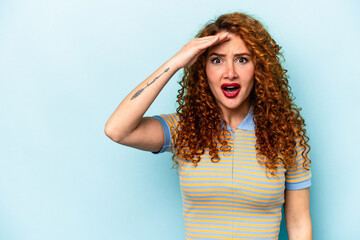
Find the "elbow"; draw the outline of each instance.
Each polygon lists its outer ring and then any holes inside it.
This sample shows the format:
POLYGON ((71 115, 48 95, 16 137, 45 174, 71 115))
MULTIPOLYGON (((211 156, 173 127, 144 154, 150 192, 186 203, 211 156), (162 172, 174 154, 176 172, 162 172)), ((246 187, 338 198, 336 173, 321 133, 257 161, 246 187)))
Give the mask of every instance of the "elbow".
POLYGON ((107 137, 111 139, 111 140, 120 144, 122 143, 122 139, 123 139, 122 135, 117 131, 115 131, 107 126, 105 126, 104 132, 107 137))

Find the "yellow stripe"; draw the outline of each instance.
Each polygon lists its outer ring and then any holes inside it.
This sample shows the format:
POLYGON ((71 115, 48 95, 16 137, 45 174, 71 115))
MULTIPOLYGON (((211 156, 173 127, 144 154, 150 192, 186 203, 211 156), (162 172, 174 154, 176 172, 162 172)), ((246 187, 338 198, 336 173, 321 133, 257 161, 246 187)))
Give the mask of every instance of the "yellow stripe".
POLYGON ((299 163, 303 164, 301 163, 304 162, 305 158, 304 160, 301 154, 300 152, 296 159, 298 165, 299 163), (298 160, 302 159, 301 160, 301 161, 298 160))
MULTIPOLYGON (((260 189, 243 186, 241 186, 241 190, 237 190, 233 188, 228 189, 226 188, 215 188, 221 185, 231 187, 234 185, 230 184, 216 184, 216 186, 209 188, 201 189, 199 188, 191 189, 183 187, 184 191, 185 190, 188 192, 200 192, 217 191, 228 192, 235 193, 244 194, 259 198, 271 198, 279 196, 283 193, 284 189, 284 185, 281 190, 274 191, 260 190, 260 189), (264 195, 247 192, 243 191, 245 189, 251 191, 263 193, 272 194, 278 194, 276 195, 264 196, 264 195)), ((181 183, 182 187, 183 186, 185 184, 181 183)), ((238 196, 234 194, 234 197, 238 196)))
MULTIPOLYGON (((211 205, 218 204, 225 205, 229 205, 237 207, 252 207, 249 209, 257 208, 269 211, 271 211, 267 209, 272 208, 278 206, 277 210, 275 211, 280 211, 282 203, 279 202, 278 204, 262 206, 251 206, 244 204, 240 204, 232 202, 212 202, 214 201, 198 202, 190 201, 184 198, 183 201, 183 205, 186 203, 193 204, 193 205, 197 204, 206 205, 211 205)), ((241 202, 243 201, 238 201, 241 202)), ((256 211, 258 210, 253 210, 256 211)))
MULTIPOLYGON (((230 232, 220 231, 210 230, 190 229, 185 227, 186 230, 189 231, 203 233, 211 233, 228 235, 237 236, 256 237, 264 238, 265 237, 273 237, 278 235, 278 231, 274 234, 263 234, 239 233, 230 232)), ((198 237, 205 237, 209 238, 211 236, 188 233, 189 236, 198 237)), ((218 236, 214 236, 214 238, 218 238, 218 236)), ((273 229, 276 230, 278 229, 273 229)), ((256 229, 255 232, 257 231, 256 229)), ((234 238, 229 238, 232 239, 234 238)))
MULTIPOLYGON (((226 156, 221 156, 221 160, 220 161, 215 163, 211 161, 210 155, 203 155, 201 161, 197 163, 202 166, 206 164, 210 164, 210 166, 217 166, 220 164, 225 163, 229 164, 238 163, 250 164, 254 165, 267 166, 257 160, 256 154, 238 153, 233 154, 231 153, 226 156), (247 157, 240 157, 243 155, 251 156, 255 156, 253 158, 247 157), (248 161, 240 161, 237 159, 246 160, 248 161), (241 156, 237 156, 240 155, 242 155, 241 156)), ((181 161, 185 164, 187 164, 193 167, 193 163, 188 161, 184 161, 179 159, 181 161)), ((283 163, 279 163, 275 165, 278 167, 283 167, 283 163)))
MULTIPOLYGON (((204 196, 208 197, 205 199, 214 199, 209 196, 218 196, 219 194, 217 193, 212 193, 200 194, 196 194, 184 193, 184 195, 193 197, 200 196, 204 196)), ((261 199, 262 202, 273 203, 277 201, 278 201, 279 198, 283 197, 283 194, 280 194, 280 197, 277 198, 272 200, 261 199)), ((241 196, 242 199, 246 199, 252 201, 259 201, 259 199, 250 198, 250 197, 241 196)), ((229 194, 223 193, 220 195, 224 196, 233 197, 239 197, 233 194, 229 194)), ((230 199, 233 201, 236 199, 230 199)), ((251 202, 249 202, 252 204, 255 204, 251 202)), ((204 198, 201 199, 204 200, 204 198)))
MULTIPOLYGON (((228 222, 224 221, 216 220, 208 220, 196 219, 188 218, 184 217, 184 221, 192 222, 209 223, 227 224, 233 224, 233 222, 229 221, 228 222)), ((271 223, 273 224, 267 223, 262 223, 264 224, 258 223, 246 223, 244 222, 240 224, 243 226, 260 227, 276 227, 280 224, 278 223, 271 223)))
MULTIPOLYGON (((263 186, 269 187, 272 185, 266 185, 269 183, 281 183, 275 186, 278 187, 279 187, 283 185, 284 181, 284 179, 267 179, 261 178, 247 177, 250 181, 250 179, 266 183, 265 185, 258 183, 254 183, 246 181, 242 181, 245 183, 254 184, 254 185, 258 184, 260 186, 264 185, 263 186)), ((226 179, 222 178, 218 178, 214 177, 210 178, 204 178, 196 176, 194 177, 187 177, 179 176, 180 180, 185 182, 198 181, 204 181, 219 180, 223 181, 226 179)), ((227 176, 231 177, 231 174, 221 174, 215 173, 217 174, 212 174, 212 176, 227 176)), ((234 177, 244 178, 243 177, 245 176, 238 175, 234 175, 234 177)), ((232 180, 237 181, 237 182, 242 180, 233 179, 229 179, 232 180)), ((207 174, 200 174, 205 176, 209 174, 207 174)))
MULTIPOLYGON (((277 178, 269 179, 259 178, 251 176, 246 176, 246 178, 253 180, 264 182, 265 180, 266 182, 279 183, 284 182, 284 179, 275 179, 277 178)), ((241 178, 245 177, 243 175, 233 174, 233 175, 230 173, 211 173, 212 176, 227 176, 231 177, 232 176, 241 178)), ((185 177, 187 178, 180 176, 181 179, 185 181, 185 179, 198 179, 195 177, 200 176, 207 176, 210 174, 208 173, 202 173, 200 172, 193 176, 196 176, 194 177, 190 177, 186 174, 182 173, 185 175, 183 176, 187 176, 189 177, 185 177)), ((200 177, 199 179, 201 179, 200 177)))
MULTIPOLYGON (((264 173, 260 173, 248 171, 235 169, 234 170, 233 169, 234 173, 235 176, 235 172, 239 173, 243 173, 259 176, 266 176, 266 174, 264 173)), ((274 174, 276 175, 274 176, 281 177, 282 173, 278 174, 274 174)), ((245 177, 249 178, 251 177, 247 176, 245 177)), ((271 176, 270 173, 269 176, 271 176)))
POLYGON ((310 178, 310 176, 305 176, 305 177, 298 179, 292 180, 294 179, 287 179, 287 181, 285 182, 294 183, 295 182, 296 183, 304 181, 310 178))
MULTIPOLYGON (((193 170, 200 171, 213 171, 215 170, 221 172, 226 172, 234 170, 235 171, 244 173, 248 173, 260 176, 265 176, 265 173, 263 172, 257 172, 245 171, 237 169, 233 168, 235 169, 227 168, 229 169, 218 168, 204 167, 200 166, 202 167, 197 166, 195 170, 195 167, 183 167, 183 169, 189 171, 193 170)), ((263 170, 262 168, 250 167, 249 165, 248 169, 259 170, 263 170)))
MULTIPOLYGON (((235 189, 239 188, 243 190, 244 189, 256 192, 262 193, 266 193, 271 194, 283 192, 284 188, 283 186, 280 190, 272 190, 274 191, 268 190, 264 190, 257 188, 249 186, 239 185, 241 186, 232 183, 228 184, 229 183, 181 183, 182 186, 189 187, 208 187, 210 188, 202 189, 197 189, 199 188, 192 189, 184 188, 188 191, 210 191, 208 190, 215 191, 230 191, 239 193, 243 193, 243 191, 239 191, 235 189), (223 188, 217 188, 220 187, 228 187, 231 189, 223 188), (236 188, 236 186, 240 187, 236 188), (232 188, 235 187, 234 189, 232 188)), ((277 188, 278 188, 282 186, 278 186, 277 188)), ((239 181, 239 183, 243 183, 241 182, 239 181)), ((258 196, 263 196, 261 195, 260 195, 258 196)))
MULTIPOLYGON (((223 169, 219 168, 221 169, 217 169, 215 170, 225 172, 227 171, 231 171, 231 169, 223 169)), ((192 170, 196 170, 194 169, 196 168, 184 167, 183 168, 184 170, 188 170, 188 171, 192 170)), ((209 171, 210 170, 214 170, 214 168, 201 168, 201 170, 205 170, 209 171)), ((199 168, 195 169, 198 170, 199 168)))
POLYGON ((309 173, 309 171, 305 169, 298 169, 300 170, 292 171, 291 170, 287 172, 287 177, 290 178, 288 177, 293 178, 299 176, 309 173), (298 174, 298 173, 302 173, 303 174, 298 174))
MULTIPOLYGON (((254 229, 244 228, 232 226, 229 227, 225 226, 214 225, 198 224, 185 223, 185 226, 203 228, 211 228, 229 230, 241 231, 245 231, 250 232, 248 231, 252 230, 255 232, 260 232, 267 233, 272 232, 276 229, 254 229)), ((239 223, 234 223, 233 224, 241 226, 240 225, 239 223)), ((198 231, 198 229, 193 229, 193 231, 198 231)), ((202 230, 205 231, 209 231, 207 230, 202 230)), ((230 234, 233 234, 231 233, 227 232, 230 234)), ((262 227, 264 227, 263 225, 262 227)), ((265 227, 267 227, 266 225, 265 227)))
MULTIPOLYGON (((231 237, 226 237, 216 236, 202 235, 196 234, 186 233, 186 236, 190 236, 195 237, 210 238, 212 238, 222 240, 235 240, 231 237)), ((188 238, 186 237, 186 239, 188 239, 195 240, 195 239, 188 238)), ((196 239, 196 240, 197 240, 199 239, 196 239)))
MULTIPOLYGON (((214 210, 201 210, 191 209, 191 211, 187 210, 188 209, 183 208, 184 214, 185 212, 198 213, 202 213, 206 214, 206 213, 210 214, 211 213, 224 214, 228 215, 231 214, 231 215, 255 217, 264 217, 264 214, 256 213, 239 213, 231 211, 231 212, 222 211, 214 210)), ((272 217, 281 216, 281 211, 280 213, 272 214, 266 214, 267 217, 272 217)))
POLYGON ((281 213, 278 218, 268 219, 260 218, 262 219, 254 218, 236 217, 224 216, 212 215, 208 215, 200 214, 202 215, 191 214, 184 212, 183 215, 188 217, 207 218, 214 218, 234 220, 241 221, 246 221, 258 223, 261 222, 265 222, 263 223, 270 222, 281 221, 281 213))
POLYGON ((239 140, 249 140, 244 142, 256 142, 256 137, 253 135, 247 135, 241 134, 239 135, 235 135, 234 139, 233 137, 235 143, 240 142, 239 140), (245 137, 248 136, 250 137, 245 137))
POLYGON ((255 131, 241 130, 240 128, 240 132, 237 132, 236 131, 235 136, 241 135, 246 136, 254 136, 255 138, 256 134, 255 136, 255 131), (247 132, 254 132, 252 133, 245 133, 247 132))
MULTIPOLYGON (((190 172, 185 172, 185 174, 190 174, 197 175, 200 173, 198 172, 193 172, 192 174, 191 170, 204 171, 210 171, 227 172, 231 172, 233 171, 239 173, 245 173, 258 176, 265 176, 265 173, 263 172, 255 172, 242 170, 236 169, 237 168, 231 169, 211 168, 206 167, 202 168, 199 168, 195 169, 191 167, 186 167, 182 166, 182 170, 184 171, 188 171, 190 172)), ((251 169, 258 170, 262 168, 249 167, 247 167, 251 169)), ((208 172, 207 174, 209 174, 208 172)))
MULTIPOLYGON (((266 167, 266 165, 262 163, 259 163, 256 158, 252 159, 247 157, 241 157, 232 155, 230 156, 221 156, 222 159, 218 162, 215 163, 211 161, 210 156, 208 160, 203 156, 200 162, 198 162, 198 166, 195 168, 198 168, 201 166, 208 166, 219 167, 231 166, 235 163, 236 164, 246 164, 266 167), (249 160, 247 161, 240 161, 236 159, 249 160)), ((188 161, 185 162, 184 160, 180 159, 179 158, 179 162, 181 162, 183 166, 187 166, 191 168, 195 169, 193 163, 188 161)), ((283 164, 279 164, 274 165, 279 168, 283 168, 283 164)), ((263 167, 258 169, 263 170, 263 167)), ((278 171, 280 170, 284 170, 282 169, 278 169, 278 171)))
MULTIPOLYGON (((255 206, 268 207, 282 205, 282 204, 284 201, 283 197, 280 202, 280 200, 279 198, 274 200, 273 202, 267 201, 266 203, 262 203, 252 202, 244 200, 223 198, 209 198, 209 197, 205 199, 206 198, 196 198, 192 197, 190 198, 184 194, 182 194, 183 199, 197 200, 200 201, 208 200, 210 199, 216 201, 214 200, 225 201, 230 201, 242 203, 246 203, 252 206, 255 206), (268 202, 272 204, 269 206, 268 202)), ((263 202, 265 202, 264 200, 263 202)))
POLYGON ((248 141, 236 140, 238 141, 232 142, 228 145, 231 145, 232 147, 236 146, 237 147, 241 144, 252 144, 252 145, 242 145, 245 147, 252 147, 253 144, 254 145, 256 143, 256 139, 252 139, 254 140, 252 142, 248 141))
POLYGON ((289 173, 287 176, 287 180, 288 180, 291 179, 289 180, 296 178, 301 177, 305 175, 309 174, 309 178, 310 176, 310 172, 309 171, 305 171, 300 174, 294 175, 293 175, 292 171, 290 175, 289 173))
MULTIPOLYGON (((213 210, 214 209, 224 209, 240 211, 253 212, 263 213, 262 216, 265 212, 267 214, 273 212, 278 212, 279 210, 279 208, 276 208, 272 210, 265 209, 263 210, 259 210, 249 209, 247 205, 246 207, 248 208, 242 208, 234 207, 233 204, 229 203, 231 204, 227 204, 231 206, 232 207, 215 206, 211 206, 213 210)), ((202 208, 205 209, 209 208, 209 206, 197 206, 196 204, 190 205, 183 203, 183 206, 185 206, 188 208, 195 209, 193 208, 200 209, 202 208)))
POLYGON ((216 183, 205 183, 205 182, 212 181, 231 182, 241 183, 242 184, 252 186, 262 187, 269 188, 278 188, 282 186, 284 184, 274 185, 269 185, 269 182, 265 182, 268 184, 261 184, 248 181, 245 181, 236 179, 214 178, 187 178, 185 179, 182 177, 179 178, 184 182, 203 181, 204 181, 204 183, 181 183, 182 185, 187 186, 213 186, 216 184, 217 186, 221 186, 216 183), (208 184, 206 185, 199 185, 201 184, 208 184))
MULTIPOLYGON (((247 146, 241 145, 245 148, 240 150, 243 152, 250 152, 257 153, 257 151, 254 144, 254 146, 247 146)), ((237 145, 236 147, 238 147, 237 145)), ((233 153, 232 151, 231 153, 233 153)))

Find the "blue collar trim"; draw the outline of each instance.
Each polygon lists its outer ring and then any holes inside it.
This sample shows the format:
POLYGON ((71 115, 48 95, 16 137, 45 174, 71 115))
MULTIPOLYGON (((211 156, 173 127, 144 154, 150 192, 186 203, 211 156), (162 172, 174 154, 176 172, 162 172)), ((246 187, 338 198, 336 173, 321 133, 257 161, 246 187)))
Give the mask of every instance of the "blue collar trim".
MULTIPOLYGON (((243 120, 236 128, 237 129, 239 129, 251 131, 255 131, 254 115, 253 110, 253 106, 251 106, 247 115, 243 120)), ((233 131, 229 125, 228 123, 227 125, 227 129, 229 132, 233 132, 233 131)))

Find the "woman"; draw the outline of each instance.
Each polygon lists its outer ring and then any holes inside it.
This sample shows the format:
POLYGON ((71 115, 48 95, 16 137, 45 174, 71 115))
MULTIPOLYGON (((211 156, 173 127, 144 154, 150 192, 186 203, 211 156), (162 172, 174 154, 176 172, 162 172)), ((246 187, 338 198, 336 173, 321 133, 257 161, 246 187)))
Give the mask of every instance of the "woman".
POLYGON ((260 23, 248 15, 240 13, 221 15, 217 20, 204 27, 195 38, 186 44, 183 48, 130 93, 121 103, 109 119, 105 128, 106 135, 118 143, 155 153, 169 151, 174 152, 173 159, 179 171, 183 202, 184 219, 187 239, 278 239, 281 217, 281 207, 285 202, 285 217, 289 239, 312 239, 312 229, 309 206, 309 188, 311 184, 310 160, 304 121, 292 99, 285 70, 280 63, 280 48, 260 23), (179 92, 177 113, 150 117, 143 117, 146 111, 170 78, 181 68, 185 69, 179 92))

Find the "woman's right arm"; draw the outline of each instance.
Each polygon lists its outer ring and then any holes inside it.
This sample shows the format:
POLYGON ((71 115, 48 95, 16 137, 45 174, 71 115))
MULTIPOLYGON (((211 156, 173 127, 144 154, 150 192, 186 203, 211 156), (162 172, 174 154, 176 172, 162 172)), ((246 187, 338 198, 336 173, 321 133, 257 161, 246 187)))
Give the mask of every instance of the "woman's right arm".
POLYGON ((105 127, 105 134, 114 141, 124 145, 131 146, 142 150, 155 151, 160 150, 164 141, 161 124, 154 118, 149 117, 143 118, 143 116, 152 103, 169 80, 177 71, 178 67, 172 61, 168 61, 134 89, 120 104, 108 120, 105 127))
POLYGON ((151 117, 143 117, 145 113, 162 89, 174 74, 180 69, 186 66, 193 64, 196 60, 208 47, 224 41, 229 38, 228 34, 219 35, 193 39, 187 44, 176 54, 134 89, 119 105, 115 111, 108 120, 105 126, 105 134, 112 140, 121 144, 143 150, 156 152, 160 150, 164 143, 164 139, 162 127, 159 121, 151 117))

